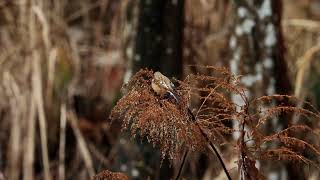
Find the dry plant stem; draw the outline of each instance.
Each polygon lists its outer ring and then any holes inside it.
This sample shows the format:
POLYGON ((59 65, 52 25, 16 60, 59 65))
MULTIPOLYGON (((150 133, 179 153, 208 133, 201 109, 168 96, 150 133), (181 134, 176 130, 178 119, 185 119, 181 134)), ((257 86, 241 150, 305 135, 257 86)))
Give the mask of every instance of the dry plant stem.
POLYGON ((94 170, 91 156, 87 146, 84 138, 78 126, 77 122, 77 118, 75 114, 71 111, 68 111, 67 116, 68 117, 67 120, 69 120, 71 126, 74 132, 75 136, 77 140, 79 149, 82 156, 90 178, 94 176, 95 175, 95 171, 94 170))
MULTIPOLYGON (((240 144, 241 154, 242 162, 245 162, 245 155, 243 151, 245 146, 244 138, 245 136, 245 122, 244 120, 241 124, 241 146, 240 144)), ((248 169, 245 164, 243 166, 242 164, 244 171, 244 172, 249 179, 251 179, 250 172, 249 173, 248 169)), ((244 177, 243 173, 241 173, 240 178, 241 179, 243 179, 243 175, 244 177)), ((246 110, 247 112, 247 109, 246 110)))
MULTIPOLYGON (((49 157, 48 158, 47 136, 46 132, 47 132, 46 118, 44 108, 43 95, 42 90, 43 92, 41 73, 42 75, 40 66, 41 62, 40 51, 37 49, 32 49, 32 54, 31 58, 32 62, 32 98, 34 99, 39 121, 40 133, 41 145, 44 173, 44 179, 47 180, 51 180, 50 168, 49 157)), ((30 47, 35 47, 37 40, 38 33, 37 30, 37 25, 36 16, 37 16, 34 11, 31 12, 29 16, 28 24, 28 31, 29 35, 30 47)), ((36 2, 32 1, 31 0, 30 6, 32 7, 36 5, 36 2)))
POLYGON ((65 150, 66 132, 66 105, 64 104, 61 105, 60 116, 60 134, 59 151, 59 180, 64 180, 65 178, 65 150))
POLYGON ((58 52, 57 48, 52 48, 49 53, 48 66, 48 76, 46 92, 46 100, 48 104, 52 104, 53 97, 52 96, 53 92, 53 88, 55 75, 55 66, 58 54, 58 52))
POLYGON ((194 122, 195 122, 199 129, 202 135, 206 140, 214 151, 215 153, 215 154, 219 160, 220 163, 223 168, 224 171, 226 175, 229 180, 232 180, 230 175, 225 165, 221 156, 218 151, 213 144, 209 139, 207 135, 203 130, 196 120, 195 116, 194 115, 190 109, 188 109, 188 110, 191 115, 194 122))
POLYGON ((320 27, 320 23, 317 21, 306 19, 292 19, 288 20, 285 20, 284 23, 285 25, 289 25, 293 26, 302 27, 310 31, 313 31, 318 32, 320 27))
POLYGON ((176 180, 178 180, 180 178, 182 171, 183 168, 185 163, 186 158, 188 154, 188 150, 186 150, 183 156, 182 162, 179 169, 178 173, 175 179, 176 180))
POLYGON ((207 135, 202 129, 198 123, 196 121, 196 123, 199 128, 201 133, 205 138, 208 143, 209 143, 210 147, 214 150, 215 154, 219 160, 220 163, 223 168, 224 171, 228 179, 228 180, 232 180, 230 175, 223 161, 221 156, 218 151, 213 144, 209 139, 207 135))
POLYGON ((32 10, 36 16, 42 26, 42 37, 45 47, 47 55, 49 55, 49 51, 51 47, 51 44, 49 34, 50 29, 49 24, 46 17, 42 7, 41 5, 34 5, 36 6, 32 6, 32 10))
POLYGON ((88 147, 93 156, 100 160, 101 161, 100 163, 105 166, 108 167, 112 166, 110 165, 111 163, 109 158, 105 156, 103 152, 100 152, 98 148, 96 147, 95 146, 92 142, 90 142, 92 143, 88 142, 88 147))
POLYGON ((298 70, 298 71, 295 84, 296 84, 295 92, 295 96, 301 98, 301 93, 303 89, 303 82, 305 79, 306 75, 309 71, 314 55, 320 51, 320 44, 317 44, 309 49, 301 58, 300 57, 297 64, 298 70))
POLYGON ((28 119, 28 124, 27 135, 25 145, 26 153, 24 154, 23 167, 23 179, 26 180, 32 180, 34 179, 33 168, 34 158, 35 138, 35 126, 36 112, 35 103, 33 99, 31 97, 30 102, 30 107, 29 111, 30 113, 28 119))
POLYGON ((9 167, 10 165, 9 174, 9 179, 16 180, 19 178, 20 167, 19 162, 19 158, 21 154, 20 152, 21 146, 20 148, 21 140, 21 120, 20 122, 22 112, 21 111, 21 107, 18 106, 22 104, 21 100, 21 95, 20 90, 15 82, 14 78, 11 76, 9 72, 5 72, 4 78, 6 90, 9 97, 10 96, 11 97, 9 102, 11 107, 11 111, 10 113, 12 117, 11 121, 10 138, 10 146, 9 167))
POLYGON ((47 136, 46 132, 47 132, 46 118, 44 109, 44 105, 42 91, 42 84, 40 66, 40 58, 38 53, 34 52, 33 55, 34 59, 33 60, 33 72, 34 72, 32 77, 33 93, 33 97, 36 104, 37 113, 38 113, 40 132, 41 146, 43 159, 44 171, 44 178, 45 180, 49 180, 51 179, 50 170, 49 158, 48 157, 47 136))
MULTIPOLYGON (((311 65, 314 55, 320 51, 320 44, 317 44, 309 49, 298 61, 297 65, 298 69, 298 71, 295 84, 296 85, 295 90, 295 96, 300 98, 300 99, 304 100, 305 93, 302 93, 304 89, 303 86, 306 80, 306 77, 309 72, 309 69, 311 65)), ((300 115, 294 115, 293 118, 292 122, 295 123, 297 123, 300 118, 300 115)), ((304 105, 302 104, 304 103, 300 102, 295 106, 300 108, 304 105)))

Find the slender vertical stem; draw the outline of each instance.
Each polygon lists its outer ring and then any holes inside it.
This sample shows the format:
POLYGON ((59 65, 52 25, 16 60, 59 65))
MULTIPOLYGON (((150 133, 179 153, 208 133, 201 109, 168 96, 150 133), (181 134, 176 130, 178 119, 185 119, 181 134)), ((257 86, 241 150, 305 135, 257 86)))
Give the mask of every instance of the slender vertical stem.
POLYGON ((64 104, 61 105, 60 114, 60 132, 59 149, 59 176, 59 180, 65 180, 65 158, 66 134, 66 105, 64 104))
POLYGON ((34 51, 36 52, 33 52, 33 56, 34 58, 32 62, 33 69, 32 84, 33 92, 33 96, 35 103, 35 104, 37 111, 39 122, 40 133, 41 147, 43 161, 44 175, 44 179, 47 180, 51 180, 50 166, 48 150, 48 146, 47 127, 47 122, 44 107, 44 103, 42 91, 43 88, 42 83, 41 75, 40 60, 40 56, 39 52, 34 51))
POLYGON ((199 124, 196 120, 195 116, 194 115, 190 109, 188 109, 188 111, 192 117, 193 122, 195 122, 199 129, 201 133, 201 134, 206 140, 209 144, 212 149, 214 150, 215 154, 217 157, 226 175, 228 179, 228 180, 232 180, 230 175, 221 156, 218 151, 213 144, 209 139, 209 138, 205 132, 203 130, 199 124))
POLYGON ((176 180, 178 180, 180 178, 184 164, 185 164, 185 162, 188 152, 188 150, 186 150, 183 156, 182 162, 179 169, 178 173, 175 179, 176 180))
POLYGON ((36 111, 35 102, 33 98, 30 98, 30 104, 28 120, 28 125, 26 138, 25 143, 25 153, 23 157, 23 180, 33 180, 34 178, 34 169, 33 165, 35 158, 34 152, 35 150, 35 139, 36 115, 36 111))
POLYGON ((213 144, 209 139, 207 135, 202 129, 198 123, 197 124, 198 126, 202 135, 204 136, 206 140, 209 144, 212 149, 214 150, 215 154, 219 160, 220 163, 228 179, 228 180, 232 180, 230 175, 225 165, 221 156, 218 151, 213 144))

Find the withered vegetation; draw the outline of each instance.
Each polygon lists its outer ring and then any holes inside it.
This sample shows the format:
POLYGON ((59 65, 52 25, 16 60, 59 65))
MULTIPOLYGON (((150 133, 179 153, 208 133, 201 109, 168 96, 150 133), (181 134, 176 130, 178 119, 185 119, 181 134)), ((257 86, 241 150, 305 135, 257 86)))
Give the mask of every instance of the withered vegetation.
POLYGON ((92 180, 129 180, 128 176, 122 173, 118 172, 113 172, 106 170, 103 171, 98 174, 94 176, 92 180))
POLYGON ((122 129, 130 129, 133 136, 139 135, 146 138, 162 151, 162 158, 167 157, 172 160, 179 158, 185 148, 190 151, 207 152, 207 145, 213 142, 217 145, 229 147, 229 151, 224 152, 238 157, 238 174, 243 179, 258 179, 262 177, 260 170, 256 166, 256 162, 266 160, 298 162, 307 165, 319 168, 320 158, 319 142, 317 140, 319 136, 319 121, 320 115, 312 105, 306 102, 300 107, 295 106, 300 100, 290 95, 274 95, 259 97, 249 101, 246 95, 245 90, 240 84, 237 76, 232 75, 227 69, 208 66, 201 67, 197 68, 204 68, 210 71, 211 75, 194 74, 188 75, 185 80, 175 80, 175 90, 181 99, 178 103, 169 97, 158 96, 151 88, 151 83, 153 76, 153 71, 147 70, 141 70, 133 76, 124 88, 126 94, 118 102, 110 116, 113 121, 123 120, 122 129), (271 132, 265 132, 266 126, 272 126, 272 122, 287 121, 288 127, 279 127, 271 132), (232 101, 229 95, 238 96, 242 103, 232 101), (190 107, 196 107, 192 111, 190 107))
POLYGON ((123 129, 131 129, 132 136, 135 136, 138 131, 142 136, 147 138, 149 142, 159 146, 162 153, 163 158, 167 155, 169 159, 175 159, 183 151, 182 147, 185 146, 194 151, 202 151, 205 147, 205 141, 201 135, 199 128, 194 123, 188 108, 189 96, 183 88, 177 91, 181 98, 180 102, 178 104, 170 99, 158 96, 151 88, 151 83, 153 76, 153 72, 148 70, 141 70, 131 78, 130 82, 126 85, 125 89, 129 92, 120 100, 114 108, 111 114, 111 120, 122 119, 123 121, 123 129))

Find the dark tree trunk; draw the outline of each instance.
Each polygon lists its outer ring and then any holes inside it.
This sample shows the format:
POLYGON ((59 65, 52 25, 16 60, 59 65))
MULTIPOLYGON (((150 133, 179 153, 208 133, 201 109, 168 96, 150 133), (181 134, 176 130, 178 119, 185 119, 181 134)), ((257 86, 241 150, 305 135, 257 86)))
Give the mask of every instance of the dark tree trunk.
MULTIPOLYGON (((133 74, 143 68, 148 68, 153 70, 162 72, 165 76, 180 78, 182 74, 182 47, 184 23, 184 0, 137 0, 130 2, 128 8, 127 19, 126 40, 125 45, 126 47, 125 54, 130 64, 130 66, 127 71, 125 81, 133 74)), ((143 154, 145 165, 158 173, 153 172, 151 175, 155 175, 151 179, 169 179, 173 177, 173 171, 168 162, 164 160, 161 165, 161 170, 157 169, 160 163, 160 158, 159 153, 150 144, 144 143, 140 149, 143 154)))
POLYGON ((183 38, 184 16, 184 0, 139 0, 139 13, 138 24, 133 57, 133 72, 135 72, 142 68, 146 67, 154 70, 162 72, 169 77, 174 76, 179 77, 182 73, 182 44, 183 38))

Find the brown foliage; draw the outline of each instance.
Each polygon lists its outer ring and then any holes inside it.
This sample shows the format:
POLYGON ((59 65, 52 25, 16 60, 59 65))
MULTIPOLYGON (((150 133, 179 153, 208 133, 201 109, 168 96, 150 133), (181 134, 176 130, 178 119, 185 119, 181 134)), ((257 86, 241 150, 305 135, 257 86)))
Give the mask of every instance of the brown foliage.
POLYGON ((151 83, 153 76, 153 72, 148 70, 142 70, 133 76, 125 88, 128 92, 117 104, 111 114, 112 121, 123 120, 123 129, 130 129, 134 138, 138 133, 160 148, 163 158, 167 156, 171 160, 177 158, 185 147, 192 151, 205 152, 207 144, 211 141, 221 145, 229 145, 229 147, 236 147, 238 159, 239 174, 242 179, 257 179, 262 178, 261 171, 254 165, 258 161, 264 160, 300 162, 319 168, 320 157, 319 142, 318 144, 319 133, 315 130, 318 126, 319 114, 311 104, 304 102, 304 107, 295 107, 299 100, 293 96, 285 95, 277 95, 265 96, 249 101, 245 93, 245 89, 239 85, 238 77, 231 74, 227 69, 209 66, 201 67, 197 68, 205 68, 211 71, 211 75, 190 75, 183 81, 176 80, 177 87, 174 89, 181 99, 178 103, 169 97, 157 95, 151 88, 151 83), (278 127, 272 132, 265 132, 265 126, 270 122, 278 122, 281 121, 290 121, 288 127, 278 127), (237 95, 243 103, 230 101, 229 94, 237 95), (198 104, 197 111, 191 112, 189 108, 191 100, 196 100, 192 103, 198 104), (291 118, 287 118, 287 114, 298 116, 299 121, 293 122, 291 118), (238 132, 239 137, 234 139, 226 138, 226 135, 231 135, 238 132), (225 125, 231 122, 238 124, 238 128, 225 125))
POLYGON ((178 92, 181 98, 180 102, 177 104, 171 100, 173 99, 161 97, 155 94, 151 88, 151 81, 153 77, 153 71, 142 70, 135 74, 127 85, 128 93, 120 100, 114 108, 110 116, 112 120, 121 119, 123 120, 123 129, 131 129, 131 132, 134 137, 139 132, 142 137, 146 137, 148 141, 156 145, 158 145, 162 153, 163 159, 167 154, 169 159, 175 159, 182 151, 183 144, 185 145, 190 149, 194 151, 203 151, 205 147, 205 141, 202 136, 199 129, 192 120, 188 110, 188 99, 187 94, 182 93, 187 91, 179 90, 178 92))
POLYGON ((94 176, 92 180, 129 180, 128 176, 122 173, 117 172, 113 172, 106 170, 103 171, 98 174, 94 176))

